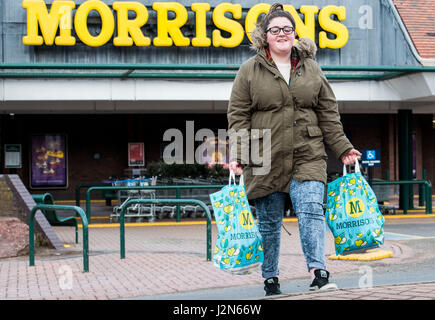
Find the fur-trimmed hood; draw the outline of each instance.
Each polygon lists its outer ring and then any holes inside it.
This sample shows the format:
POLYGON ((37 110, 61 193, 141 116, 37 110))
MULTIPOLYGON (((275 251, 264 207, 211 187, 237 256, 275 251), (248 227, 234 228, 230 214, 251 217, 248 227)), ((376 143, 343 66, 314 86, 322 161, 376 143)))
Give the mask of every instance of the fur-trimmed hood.
POLYGON ((317 47, 315 43, 309 38, 300 38, 296 44, 294 44, 294 47, 298 52, 300 58, 309 58, 314 59, 317 51, 317 47))

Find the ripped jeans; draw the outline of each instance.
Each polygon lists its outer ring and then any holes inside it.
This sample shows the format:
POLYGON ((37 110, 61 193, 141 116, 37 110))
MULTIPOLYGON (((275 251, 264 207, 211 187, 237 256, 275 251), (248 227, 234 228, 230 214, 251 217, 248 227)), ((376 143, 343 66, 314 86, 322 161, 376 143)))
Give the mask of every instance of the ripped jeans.
MULTIPOLYGON (((326 226, 324 214, 322 206, 325 192, 324 183, 317 181, 309 181, 299 182, 293 179, 290 185, 290 197, 297 216, 300 236, 300 240, 308 271, 313 268, 325 269, 325 240, 326 226)), ((281 231, 283 217, 285 204, 286 193, 280 192, 276 192, 261 198, 254 199, 254 204, 258 221, 258 227, 263 239, 264 257, 262 268, 262 277, 267 278, 274 277, 279 275, 278 264, 279 260, 281 231)))

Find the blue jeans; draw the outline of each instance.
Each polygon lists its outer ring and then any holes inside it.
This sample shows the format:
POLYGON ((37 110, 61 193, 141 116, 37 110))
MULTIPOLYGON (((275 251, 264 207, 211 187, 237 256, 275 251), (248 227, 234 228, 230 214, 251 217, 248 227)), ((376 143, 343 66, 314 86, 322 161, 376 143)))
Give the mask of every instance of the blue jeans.
MULTIPOLYGON (((299 182, 293 179, 290 185, 290 197, 297 216, 301 243, 308 271, 313 268, 325 269, 325 240, 326 226, 324 214, 322 206, 324 197, 324 183, 317 181, 311 181, 299 182)), ((254 204, 258 221, 258 227, 263 239, 264 257, 262 268, 262 277, 267 278, 274 277, 279 275, 278 265, 280 250, 280 242, 282 222, 284 212, 285 200, 288 194, 281 192, 276 192, 261 198, 254 199, 254 204)))

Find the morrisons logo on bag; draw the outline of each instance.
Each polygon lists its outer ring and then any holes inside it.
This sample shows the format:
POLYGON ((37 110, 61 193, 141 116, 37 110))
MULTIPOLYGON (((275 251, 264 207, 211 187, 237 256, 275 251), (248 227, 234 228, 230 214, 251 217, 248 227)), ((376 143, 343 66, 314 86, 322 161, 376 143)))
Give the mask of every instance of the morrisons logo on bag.
POLYGON ((355 218, 360 216, 364 213, 365 209, 365 206, 363 201, 359 198, 352 198, 346 203, 345 208, 346 213, 351 217, 355 218))
POLYGON ((361 227, 371 225, 376 223, 377 222, 373 219, 367 219, 369 218, 365 219, 346 221, 340 222, 336 224, 336 230, 340 230, 343 229, 361 227))
POLYGON ((242 227, 246 229, 251 229, 254 225, 254 221, 251 212, 248 210, 243 210, 239 215, 239 222, 242 227))

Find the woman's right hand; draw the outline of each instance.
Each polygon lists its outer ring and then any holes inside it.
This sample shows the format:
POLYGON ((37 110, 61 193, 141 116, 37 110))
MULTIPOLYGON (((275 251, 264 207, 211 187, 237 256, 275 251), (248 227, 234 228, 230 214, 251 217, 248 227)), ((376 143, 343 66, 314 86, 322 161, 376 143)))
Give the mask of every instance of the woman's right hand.
POLYGON ((242 175, 243 173, 243 169, 241 165, 236 161, 232 162, 230 162, 229 166, 229 170, 231 170, 237 175, 242 175))

